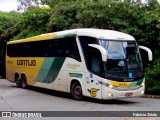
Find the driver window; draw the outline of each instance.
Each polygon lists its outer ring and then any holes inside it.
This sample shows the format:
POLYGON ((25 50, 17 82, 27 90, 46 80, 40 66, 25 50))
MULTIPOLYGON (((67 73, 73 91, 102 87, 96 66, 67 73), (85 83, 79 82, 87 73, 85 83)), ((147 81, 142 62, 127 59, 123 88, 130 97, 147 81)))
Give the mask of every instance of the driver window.
POLYGON ((99 75, 100 73, 100 63, 99 58, 95 56, 96 57, 92 57, 91 60, 91 70, 99 75))
POLYGON ((100 70, 101 64, 100 66, 101 60, 101 54, 97 49, 93 48, 90 48, 89 46, 89 59, 87 60, 88 64, 88 68, 95 73, 99 75, 101 74, 101 68, 100 70))

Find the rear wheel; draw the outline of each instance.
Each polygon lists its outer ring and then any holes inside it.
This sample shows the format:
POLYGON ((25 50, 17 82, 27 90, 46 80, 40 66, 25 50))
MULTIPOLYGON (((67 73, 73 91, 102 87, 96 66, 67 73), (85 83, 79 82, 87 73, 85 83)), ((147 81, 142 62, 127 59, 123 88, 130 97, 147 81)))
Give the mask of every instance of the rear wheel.
POLYGON ((19 77, 15 77, 16 86, 19 88, 21 88, 22 83, 21 85, 21 79, 19 77))
POLYGON ((79 100, 81 100, 83 97, 82 91, 82 87, 81 87, 80 83, 76 82, 74 82, 71 87, 71 93, 73 98, 79 100))
POLYGON ((25 88, 23 89, 27 88, 27 84, 26 77, 25 75, 22 75, 21 79, 22 83, 21 81, 22 88, 25 88))

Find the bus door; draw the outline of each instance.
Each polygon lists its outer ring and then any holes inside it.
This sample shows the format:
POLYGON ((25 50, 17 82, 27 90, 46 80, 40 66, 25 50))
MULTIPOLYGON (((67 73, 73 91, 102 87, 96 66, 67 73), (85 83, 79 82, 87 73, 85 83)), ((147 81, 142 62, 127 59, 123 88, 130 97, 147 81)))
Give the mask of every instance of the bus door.
POLYGON ((86 54, 86 60, 88 71, 86 74, 86 82, 87 96, 95 97, 96 98, 100 98, 101 100, 101 83, 100 85, 102 78, 100 76, 102 75, 103 71, 101 65, 102 67, 102 61, 101 54, 99 50, 91 47, 89 47, 88 54, 87 56, 86 54))

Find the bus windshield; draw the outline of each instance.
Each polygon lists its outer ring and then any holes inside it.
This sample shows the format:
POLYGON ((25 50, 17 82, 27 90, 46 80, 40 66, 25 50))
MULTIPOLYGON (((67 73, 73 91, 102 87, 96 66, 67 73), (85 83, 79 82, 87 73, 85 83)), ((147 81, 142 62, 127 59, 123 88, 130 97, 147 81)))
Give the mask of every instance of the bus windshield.
POLYGON ((104 64, 104 71, 105 77, 107 77, 111 76, 118 79, 119 78, 138 78, 143 76, 143 72, 141 58, 139 50, 135 41, 117 41, 111 40, 99 39, 98 41, 100 46, 101 46, 106 50, 107 54, 107 60, 104 64))

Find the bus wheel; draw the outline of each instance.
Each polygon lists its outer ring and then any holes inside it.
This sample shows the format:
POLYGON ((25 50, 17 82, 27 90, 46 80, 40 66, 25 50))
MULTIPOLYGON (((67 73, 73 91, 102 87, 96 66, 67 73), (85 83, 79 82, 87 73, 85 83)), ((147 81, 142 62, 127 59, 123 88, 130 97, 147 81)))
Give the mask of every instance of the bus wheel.
POLYGON ((22 75, 21 79, 22 83, 21 82, 22 88, 25 88, 23 89, 27 88, 27 83, 25 75, 22 75))
POLYGON ((83 98, 82 89, 81 85, 77 82, 74 82, 71 87, 71 93, 73 98, 79 100, 81 100, 83 98))
POLYGON ((19 88, 21 88, 21 79, 17 77, 15 78, 16 86, 19 88))

